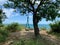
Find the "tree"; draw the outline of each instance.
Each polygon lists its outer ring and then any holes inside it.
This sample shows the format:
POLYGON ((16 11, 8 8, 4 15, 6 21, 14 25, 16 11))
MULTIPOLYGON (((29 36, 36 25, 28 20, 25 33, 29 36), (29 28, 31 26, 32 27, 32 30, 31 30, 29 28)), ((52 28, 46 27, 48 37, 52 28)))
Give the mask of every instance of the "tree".
POLYGON ((58 13, 60 6, 60 1, 58 0, 10 0, 6 3, 8 4, 3 5, 6 7, 10 7, 16 9, 17 9, 21 12, 20 13, 26 14, 26 12, 31 13, 32 13, 33 17, 33 23, 35 35, 36 36, 40 35, 39 34, 38 22, 43 18, 46 18, 47 22, 49 20, 54 20, 55 18, 60 16, 60 14, 58 13))
POLYGON ((0 23, 1 25, 4 20, 5 20, 6 16, 2 9, 0 9, 0 23))

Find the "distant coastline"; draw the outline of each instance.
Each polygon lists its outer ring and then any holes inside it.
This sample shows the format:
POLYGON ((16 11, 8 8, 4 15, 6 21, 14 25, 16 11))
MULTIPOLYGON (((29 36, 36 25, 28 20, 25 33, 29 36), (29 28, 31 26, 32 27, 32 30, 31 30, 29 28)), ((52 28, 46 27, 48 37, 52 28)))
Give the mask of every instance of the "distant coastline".
MULTIPOLYGON (((50 29, 50 28, 49 24, 38 24, 38 25, 39 28, 43 28, 50 29)), ((27 29, 28 27, 33 29, 33 24, 29 24, 29 26, 26 25, 28 24, 19 24, 25 26, 27 29)), ((4 25, 9 25, 7 24, 6 24, 4 25)), ((10 24, 11 24, 11 23, 10 22, 10 24)))
MULTIPOLYGON (((38 24, 39 29, 40 28, 43 28, 50 29, 50 28, 49 24, 38 24)), ((28 28, 28 27, 33 28, 33 24, 29 24, 29 26, 26 25, 28 24, 21 24, 24 26, 28 28)))

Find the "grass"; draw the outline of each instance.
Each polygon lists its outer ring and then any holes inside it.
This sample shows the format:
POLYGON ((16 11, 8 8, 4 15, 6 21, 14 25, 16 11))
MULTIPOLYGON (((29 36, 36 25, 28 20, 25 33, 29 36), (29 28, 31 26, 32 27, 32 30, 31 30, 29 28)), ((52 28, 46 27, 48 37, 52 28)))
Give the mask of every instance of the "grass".
POLYGON ((38 39, 40 38, 36 39, 26 39, 14 40, 13 43, 9 44, 12 45, 55 45, 50 43, 49 44, 47 43, 48 42, 42 39, 38 39))
POLYGON ((53 33, 50 29, 48 32, 47 30, 47 33, 55 36, 58 38, 60 38, 60 33, 54 32, 53 33))
POLYGON ((46 28, 45 27, 41 27, 40 30, 46 30, 46 28))
POLYGON ((40 40, 35 40, 29 39, 31 40, 20 39, 19 41, 15 41, 14 40, 13 45, 45 45, 41 40, 39 41, 40 40))
POLYGON ((50 34, 57 36, 56 37, 60 38, 60 33, 56 33, 54 32, 50 34))
MULTIPOLYGON (((36 39, 35 36, 33 39, 33 37, 29 39, 25 39, 26 37, 25 38, 21 38, 18 40, 17 38, 13 40, 13 42, 8 45, 54 45, 54 44, 44 39, 39 37, 39 38, 36 39)), ((1 37, 0 39, 3 39, 2 41, 6 41, 7 36, 4 40, 4 38, 5 37, 1 37)), ((1 31, 1 34, 6 35, 5 31, 3 31, 5 32, 1 31)), ((28 35, 27 34, 27 36, 28 36, 28 35)))
MULTIPOLYGON (((25 38, 23 39, 22 37, 21 39, 18 40, 14 40, 10 45, 55 45, 52 43, 46 40, 41 38, 38 38, 38 39, 25 39, 25 38)), ((2 30, 0 30, 0 42, 3 42, 6 41, 6 39, 8 37, 8 33, 10 33, 11 30, 9 30, 10 31, 6 30, 6 28, 5 27, 2 27, 2 30), (5 30, 4 30, 5 29, 5 30), (7 31, 8 31, 8 32, 7 31)), ((13 29, 14 32, 17 30, 18 31, 18 30, 22 30, 24 27, 22 25, 19 25, 15 23, 15 24, 12 25, 12 24, 8 26, 9 29, 13 29), (17 29, 15 30, 15 29, 17 29)), ((46 30, 46 28, 43 27, 43 28, 41 28, 42 30, 46 30)), ((57 33, 56 34, 57 36, 60 36, 60 34, 58 35, 57 33)), ((53 33, 54 34, 54 33, 53 33)), ((28 35, 27 35, 28 36, 28 35)))

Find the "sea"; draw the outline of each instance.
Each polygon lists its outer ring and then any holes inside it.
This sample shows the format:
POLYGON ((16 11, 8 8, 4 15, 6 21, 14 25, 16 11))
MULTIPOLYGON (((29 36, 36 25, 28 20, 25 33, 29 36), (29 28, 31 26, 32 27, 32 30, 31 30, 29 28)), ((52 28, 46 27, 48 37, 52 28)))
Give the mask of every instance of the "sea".
MULTIPOLYGON (((48 24, 38 24, 39 29, 40 28, 44 28, 48 30, 49 28, 50 30, 50 25, 48 24)), ((28 24, 30 25, 22 24, 27 28, 32 28, 33 30, 33 24, 28 24)))
MULTIPOLYGON (((39 29, 44 28, 48 30, 51 29, 49 24, 38 24, 39 29)), ((22 25, 27 28, 34 29, 33 24, 28 24, 30 25, 24 24, 19 24, 22 25)), ((9 25, 7 24, 6 24, 4 25, 9 25)))

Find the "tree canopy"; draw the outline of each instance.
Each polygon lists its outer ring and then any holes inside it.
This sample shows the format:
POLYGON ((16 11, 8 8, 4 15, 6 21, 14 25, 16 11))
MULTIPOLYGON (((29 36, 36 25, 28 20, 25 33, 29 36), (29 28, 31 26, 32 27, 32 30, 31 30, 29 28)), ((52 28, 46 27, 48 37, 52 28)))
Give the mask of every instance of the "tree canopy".
POLYGON ((60 17, 60 13, 58 13, 60 9, 60 0, 10 0, 5 4, 4 5, 6 8, 8 8, 6 7, 17 9, 19 12, 20 10, 20 13, 24 14, 28 13, 32 13, 33 17, 33 22, 35 34, 36 35, 40 34, 39 33, 38 25, 37 25, 39 21, 43 18, 46 18, 46 20, 53 20, 57 17, 60 17))
POLYGON ((38 18, 39 16, 39 20, 42 18, 46 18, 48 20, 53 20, 57 17, 55 16, 59 17, 60 16, 58 12, 60 9, 60 1, 58 0, 8 0, 10 1, 6 3, 9 3, 4 6, 6 7, 10 7, 15 9, 19 9, 20 11, 20 13, 22 13, 26 14, 26 12, 32 12, 33 14, 33 11, 36 11, 37 13, 38 18))

